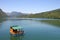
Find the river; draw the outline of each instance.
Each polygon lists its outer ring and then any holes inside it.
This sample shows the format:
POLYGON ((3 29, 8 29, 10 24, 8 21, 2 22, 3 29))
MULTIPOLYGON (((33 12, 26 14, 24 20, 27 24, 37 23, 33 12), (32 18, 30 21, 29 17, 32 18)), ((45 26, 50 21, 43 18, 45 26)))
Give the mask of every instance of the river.
POLYGON ((11 19, 1 20, 0 18, 0 40, 60 40, 60 20, 58 19, 47 19, 35 18, 32 18, 28 19, 11 19), (13 25, 18 25, 23 27, 24 29, 24 35, 19 37, 17 37, 11 36, 9 30, 10 30, 10 26, 12 26, 13 25))

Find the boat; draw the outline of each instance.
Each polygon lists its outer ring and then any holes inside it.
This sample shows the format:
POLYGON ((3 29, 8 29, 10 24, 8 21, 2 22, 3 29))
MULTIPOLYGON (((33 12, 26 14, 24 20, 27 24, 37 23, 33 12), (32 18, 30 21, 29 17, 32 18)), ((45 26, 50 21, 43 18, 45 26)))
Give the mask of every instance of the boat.
POLYGON ((15 26, 11 26, 10 29, 10 34, 15 35, 23 35, 24 33, 23 27, 16 25, 15 26))

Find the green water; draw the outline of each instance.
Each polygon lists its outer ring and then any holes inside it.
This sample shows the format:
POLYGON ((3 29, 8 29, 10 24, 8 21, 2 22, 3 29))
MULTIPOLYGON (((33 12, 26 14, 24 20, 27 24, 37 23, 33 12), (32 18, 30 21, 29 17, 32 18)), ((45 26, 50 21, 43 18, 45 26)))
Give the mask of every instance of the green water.
POLYGON ((27 19, 23 20, 25 19, 19 20, 15 19, 13 20, 0 20, 0 40, 60 40, 60 20, 54 20, 56 19, 50 20, 46 19, 48 20, 41 19, 43 20, 39 19, 41 20, 34 20, 36 19, 30 20, 25 20, 27 19), (9 32, 10 26, 12 26, 13 25, 18 25, 23 27, 24 28, 24 32, 25 32, 23 36, 17 37, 11 36, 9 32))

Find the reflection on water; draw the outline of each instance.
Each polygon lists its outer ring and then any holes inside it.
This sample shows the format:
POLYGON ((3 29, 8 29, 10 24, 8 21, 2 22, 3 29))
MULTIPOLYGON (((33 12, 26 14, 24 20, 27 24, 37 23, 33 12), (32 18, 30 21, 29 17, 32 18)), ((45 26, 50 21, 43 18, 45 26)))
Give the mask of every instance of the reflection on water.
POLYGON ((6 19, 0 19, 0 29, 4 21, 6 21, 6 19))
POLYGON ((24 35, 18 35, 14 36, 10 34, 10 40, 22 40, 24 37, 24 35))
POLYGON ((41 22, 42 22, 53 25, 60 27, 60 20, 41 20, 41 22))
POLYGON ((36 21, 35 20, 7 20, 5 21, 5 20, 0 20, 0 22, 1 24, 0 24, 0 40, 60 40, 60 28, 57 27, 57 26, 60 26, 60 20, 36 20, 36 21), (11 25, 19 25, 21 26, 24 27, 24 32, 25 32, 25 35, 22 35, 22 36, 13 36, 9 34, 9 32, 10 30, 9 30, 11 25), (56 26, 56 27, 55 27, 56 26))
POLYGON ((5 21, 7 20, 5 19, 0 19, 0 24, 5 21))

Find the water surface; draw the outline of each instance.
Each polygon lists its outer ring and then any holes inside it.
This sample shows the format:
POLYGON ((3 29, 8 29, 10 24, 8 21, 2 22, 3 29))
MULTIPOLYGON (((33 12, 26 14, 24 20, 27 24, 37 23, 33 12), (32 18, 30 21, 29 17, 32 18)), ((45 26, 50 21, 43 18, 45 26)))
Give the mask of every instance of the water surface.
POLYGON ((54 20, 50 19, 36 19, 35 21, 35 18, 31 20, 29 18, 28 20, 24 19, 20 20, 22 19, 16 20, 18 19, 11 20, 13 19, 9 20, 11 19, 4 20, 0 20, 0 40, 60 40, 60 27, 59 23, 60 25, 60 20, 58 20, 52 19, 54 20), (24 28, 24 32, 25 32, 24 36, 17 37, 11 36, 9 32, 10 26, 12 26, 13 25, 18 25, 23 27, 24 28))

